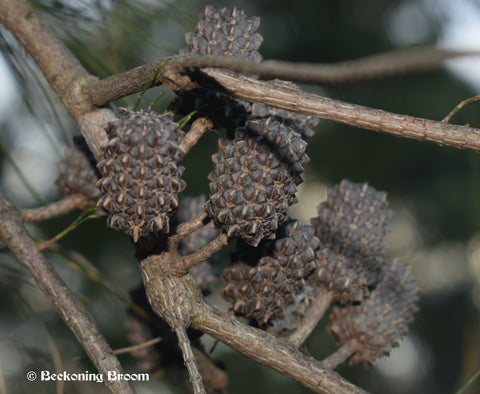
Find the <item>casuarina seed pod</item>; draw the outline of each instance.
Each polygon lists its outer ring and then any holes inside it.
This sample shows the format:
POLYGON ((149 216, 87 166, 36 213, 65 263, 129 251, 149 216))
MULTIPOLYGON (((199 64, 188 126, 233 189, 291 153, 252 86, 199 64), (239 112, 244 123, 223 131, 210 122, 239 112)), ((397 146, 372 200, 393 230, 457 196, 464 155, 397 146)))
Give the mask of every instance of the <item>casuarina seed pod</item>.
POLYGON ((393 347, 397 346, 402 337, 408 330, 408 326, 413 320, 413 315, 418 309, 416 305, 418 298, 417 294, 418 290, 416 280, 411 274, 408 268, 398 263, 389 264, 385 263, 382 268, 382 277, 375 289, 368 298, 358 305, 342 307, 338 306, 334 307, 330 315, 331 323, 327 329, 340 345, 352 340, 356 342, 357 348, 350 360, 351 365, 361 362, 372 365, 377 358, 388 355, 393 347))
POLYGON ((171 114, 160 115, 152 111, 136 111, 121 110, 120 118, 108 124, 106 132, 110 141, 103 151, 105 159, 98 163, 98 167, 103 177, 96 183, 103 195, 97 205, 109 213, 107 225, 113 228, 125 231, 136 241, 142 236, 158 231, 169 232, 169 217, 178 206, 178 194, 184 190, 186 184, 181 178, 184 168, 178 164, 185 152, 178 146, 184 134, 175 123, 171 114))
POLYGON ((327 200, 318 206, 318 217, 312 219, 311 222, 315 229, 315 234, 322 242, 322 246, 336 250, 341 250, 342 254, 348 257, 355 257, 374 256, 383 252, 386 246, 383 239, 389 230, 387 223, 391 215, 386 197, 386 193, 377 191, 366 183, 354 183, 348 180, 343 180, 340 184, 327 191, 327 200))
POLYGON ((260 62, 262 58, 257 50, 263 41, 263 37, 256 31, 260 24, 260 18, 246 16, 243 10, 235 7, 233 9, 225 8, 218 10, 211 6, 206 6, 204 14, 199 22, 195 31, 186 34, 187 48, 179 53, 205 55, 228 56, 243 58, 255 63, 260 62))
POLYGON ((263 241, 258 248, 240 246, 240 252, 234 256, 236 261, 232 267, 223 271, 226 285, 222 292, 222 296, 233 303, 233 309, 236 314, 255 319, 262 326, 284 315, 285 308, 294 301, 305 285, 305 280, 314 270, 316 265, 315 250, 320 242, 313 234, 313 229, 308 225, 302 225, 296 220, 290 220, 279 227, 276 241, 263 241))
POLYGON ((364 183, 354 183, 344 179, 339 185, 327 190, 327 200, 318 206, 318 217, 311 220, 316 235, 320 240, 322 245, 317 252, 319 264, 315 273, 312 277, 313 282, 333 292, 336 299, 343 304, 348 304, 360 301, 369 294, 370 287, 378 281, 378 277, 383 261, 379 256, 385 249, 383 238, 388 231, 388 220, 390 216, 386 194, 378 191, 364 183))
POLYGON ((78 143, 72 148, 65 148, 65 158, 57 163, 57 167, 59 175, 53 186, 58 193, 63 196, 78 194, 85 196, 87 199, 85 208, 96 203, 101 194, 96 184, 99 178, 97 171, 95 167, 93 158, 88 158, 91 154, 86 146, 78 143))
POLYGON ((380 269, 384 261, 378 256, 365 256, 349 257, 343 254, 341 250, 337 253, 333 250, 328 248, 319 248, 317 252, 318 265, 315 273, 310 279, 312 283, 333 292, 335 299, 344 304, 349 304, 359 302, 369 294, 370 287, 378 281, 380 269))
POLYGON ((221 229, 230 237, 240 238, 254 247, 263 239, 273 239, 279 223, 285 221, 288 208, 297 201, 295 195, 298 184, 302 182, 300 175, 309 159, 305 152, 307 144, 300 136, 291 129, 271 118, 248 121, 244 128, 237 129, 234 139, 219 140, 219 152, 213 155, 214 168, 210 175, 210 199, 205 205, 205 211, 213 220, 215 226, 221 229))

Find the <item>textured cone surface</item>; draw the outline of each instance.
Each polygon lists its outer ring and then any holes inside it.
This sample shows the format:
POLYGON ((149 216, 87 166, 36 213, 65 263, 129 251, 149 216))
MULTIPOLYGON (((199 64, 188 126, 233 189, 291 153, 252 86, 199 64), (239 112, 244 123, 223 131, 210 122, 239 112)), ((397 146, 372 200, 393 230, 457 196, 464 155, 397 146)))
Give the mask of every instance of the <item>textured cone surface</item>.
POLYGON ((110 213, 106 223, 111 227, 127 232, 136 242, 139 237, 162 230, 169 232, 169 217, 178 206, 178 194, 185 189, 186 184, 181 178, 184 168, 177 164, 184 154, 178 145, 184 134, 174 122, 171 114, 161 115, 151 112, 122 110, 119 119, 109 123, 107 130, 109 144, 104 149, 104 160, 98 163, 98 168, 103 176, 97 184, 103 194, 97 205, 110 213))
MULTIPOLYGON (((219 264, 218 253, 215 253, 206 260, 199 263, 189 270, 198 285, 204 294, 210 294, 212 284, 217 280, 218 276, 217 268, 219 264)), ((181 240, 179 244, 179 253, 183 256, 196 251, 217 237, 218 231, 209 226, 204 226, 188 235, 181 240)), ((181 196, 178 209, 172 219, 174 225, 180 224, 189 220, 203 212, 203 206, 206 200, 204 196, 193 197, 185 196, 181 196)))
POLYGON ((327 200, 318 206, 318 216, 312 220, 316 235, 321 241, 322 246, 317 252, 319 265, 315 274, 311 280, 334 292, 335 298, 343 304, 347 304, 360 301, 369 294, 370 287, 378 281, 380 271, 383 261, 378 255, 386 249, 383 238, 389 230, 387 222, 390 216, 385 193, 377 191, 365 183, 353 183, 345 179, 341 184, 327 191, 327 200))
POLYGON ((231 56, 246 59, 255 63, 261 62, 262 58, 257 50, 260 46, 263 40, 262 36, 256 32, 260 24, 260 18, 246 16, 243 10, 235 7, 233 9, 225 8, 218 10, 211 6, 206 6, 204 14, 199 22, 195 31, 186 34, 187 48, 181 51, 181 53, 190 54, 221 56, 231 56))
POLYGON ((88 198, 90 204, 95 204, 100 197, 101 193, 96 184, 99 178, 97 171, 88 156, 88 152, 81 148, 82 147, 65 148, 65 158, 61 161, 57 163, 57 167, 59 175, 54 184, 54 188, 60 195, 65 196, 76 194, 81 194, 88 198))
POLYGON ((348 257, 364 256, 369 255, 373 256, 381 253, 386 249, 383 239, 388 232, 388 221, 391 215, 386 197, 386 193, 378 191, 364 183, 354 183, 345 179, 339 185, 327 191, 327 200, 318 206, 318 216, 311 221, 315 229, 315 233, 325 247, 337 250, 348 257))
POLYGON ((233 257, 235 261, 232 267, 225 270, 224 275, 226 285, 222 292, 224 298, 233 303, 233 308, 236 314, 255 319, 262 326, 284 315, 285 309, 289 304, 294 303, 298 295, 305 286, 305 280, 315 269, 316 263, 314 250, 318 247, 319 241, 313 234, 313 229, 308 225, 301 225, 297 220, 289 220, 280 227, 275 241, 265 241, 257 248, 240 246, 240 252, 233 257))
POLYGON ((407 333, 409 324, 413 321, 413 315, 418 309, 416 305, 418 298, 417 294, 418 290, 416 280, 411 274, 408 268, 398 263, 389 264, 385 263, 382 268, 382 278, 371 295, 360 304, 355 306, 339 307, 334 307, 330 315, 331 323, 327 329, 340 346, 350 340, 356 340, 358 344, 357 350, 350 360, 351 365, 361 362, 371 365, 380 357, 389 355, 392 348, 397 346, 402 337, 407 333))
POLYGON ((336 253, 334 250, 326 248, 319 248, 317 252, 318 265, 315 274, 311 278, 312 282, 328 290, 333 292, 336 300, 343 304, 348 304, 360 301, 369 294, 371 286, 375 284, 379 279, 380 269, 383 263, 382 257, 374 256, 366 256, 348 257, 341 253, 336 253))
POLYGON ((219 152, 213 156, 214 169, 210 174, 210 199, 205 205, 205 210, 216 226, 221 229, 230 237, 242 238, 247 244, 255 246, 263 239, 273 239, 279 223, 285 221, 288 208, 297 201, 295 195, 298 184, 302 182, 300 175, 309 159, 305 152, 307 143, 291 129, 271 118, 247 122, 245 127, 237 130, 234 139, 219 140, 219 152))

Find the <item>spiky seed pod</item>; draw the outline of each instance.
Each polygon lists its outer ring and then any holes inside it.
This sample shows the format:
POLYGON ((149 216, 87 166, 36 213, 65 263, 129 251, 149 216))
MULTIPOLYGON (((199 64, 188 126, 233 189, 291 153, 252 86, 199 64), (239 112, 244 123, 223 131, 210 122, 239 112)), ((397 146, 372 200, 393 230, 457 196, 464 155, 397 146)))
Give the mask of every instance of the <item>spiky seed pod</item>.
POLYGON ((309 160, 305 152, 307 144, 300 136, 291 129, 271 118, 248 121, 244 128, 237 129, 234 139, 219 140, 219 152, 212 156, 215 169, 209 174, 210 186, 210 199, 205 205, 205 212, 212 218, 215 225, 220 228, 230 237, 240 238, 248 244, 255 246, 263 239, 273 239, 279 223, 285 221, 288 208, 297 201, 295 195, 298 184, 302 182, 301 174, 305 165, 309 160))
POLYGON ((184 134, 175 123, 171 114, 160 115, 151 111, 146 112, 122 110, 119 119, 109 123, 106 131, 110 141, 103 151, 105 159, 98 163, 98 167, 103 177, 96 183, 103 195, 97 205, 110 214, 107 220, 108 226, 124 231, 130 235, 135 242, 142 236, 159 231, 169 232, 169 217, 178 206, 178 194, 184 190, 186 184, 181 178, 184 168, 178 164, 184 153, 178 145, 184 134))
POLYGON ((370 287, 378 281, 380 273, 380 268, 383 264, 383 260, 377 256, 365 256, 349 257, 340 252, 327 248, 319 248, 316 252, 318 260, 318 265, 315 274, 311 276, 310 281, 316 285, 333 292, 336 300, 343 304, 349 304, 359 302, 370 293, 370 287))
POLYGON ((355 257, 374 256, 383 252, 386 246, 383 239, 389 230, 387 222, 391 215, 388 205, 386 193, 377 191, 366 183, 354 183, 348 180, 343 180, 340 184, 327 190, 327 200, 318 206, 318 217, 311 219, 316 235, 322 242, 323 246, 332 249, 348 257, 355 257))
MULTIPOLYGON (((217 268, 219 264, 218 255, 216 252, 206 260, 199 263, 189 270, 198 285, 204 294, 210 294, 212 285, 218 278, 217 268)), ((208 244, 211 241, 216 238, 218 231, 209 226, 204 226, 188 235, 181 240, 179 244, 179 252, 182 256, 193 252, 208 244)), ((186 196, 180 196, 179 206, 175 214, 171 219, 174 225, 180 224, 189 220, 203 212, 203 206, 206 201, 205 196, 192 197, 186 196)))
POLYGON ((340 345, 352 340, 357 341, 357 348, 350 360, 350 364, 355 364, 361 362, 371 365, 380 357, 389 355, 392 348, 397 346, 403 335, 407 333, 409 324, 413 321, 413 316, 417 309, 418 293, 417 283, 407 267, 403 266, 397 262, 390 264, 384 264, 382 271, 382 278, 370 296, 359 305, 343 307, 335 306, 330 315, 331 323, 327 329, 340 345))
POLYGON ((222 296, 227 300, 233 303, 233 309, 236 314, 255 319, 262 326, 284 315, 285 308, 294 301, 305 285, 305 280, 314 270, 316 265, 315 250, 319 246, 319 241, 313 234, 313 229, 308 225, 303 225, 295 220, 289 220, 280 227, 276 241, 263 241, 258 250, 250 247, 244 248, 235 258, 245 258, 245 261, 237 260, 232 267, 223 271, 226 285, 222 292, 222 296), (269 254, 261 257, 261 251, 269 254))
POLYGON ((59 175, 54 184, 53 187, 60 195, 65 196, 76 194, 81 194, 87 198, 86 207, 95 204, 100 197, 101 193, 96 184, 99 178, 98 174, 92 160, 89 159, 88 154, 91 153, 77 146, 71 148, 65 148, 65 158, 57 163, 57 167, 59 175))
MULTIPOLYGON (((183 54, 211 55, 220 56, 228 56, 245 59, 251 62, 258 63, 263 59, 258 50, 263 40, 262 36, 256 32, 260 23, 260 18, 246 16, 243 10, 235 7, 231 9, 227 8, 217 9, 211 6, 206 6, 204 14, 199 22, 195 31, 186 34, 187 47, 179 52, 183 54)), ((186 115, 195 110, 205 111, 217 127, 224 127, 231 130, 244 125, 246 120, 246 110, 242 104, 226 95, 220 93, 198 89, 190 91, 179 91, 177 101, 177 112, 186 115)))
POLYGON ((243 10, 235 7, 233 9, 225 8, 218 10, 211 6, 206 6, 204 14, 199 22, 195 31, 186 34, 187 47, 180 53, 191 54, 225 56, 231 56, 246 59, 255 63, 261 62, 262 58, 258 51, 257 51, 263 41, 263 37, 256 31, 260 24, 260 18, 256 17, 248 17, 243 10))

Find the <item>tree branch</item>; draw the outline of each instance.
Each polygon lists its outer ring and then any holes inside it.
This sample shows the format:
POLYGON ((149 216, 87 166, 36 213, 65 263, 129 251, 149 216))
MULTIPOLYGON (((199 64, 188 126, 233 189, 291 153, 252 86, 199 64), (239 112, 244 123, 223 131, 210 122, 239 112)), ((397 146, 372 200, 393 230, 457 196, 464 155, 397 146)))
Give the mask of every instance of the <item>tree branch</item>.
POLYGON ((256 361, 272 368, 294 379, 308 388, 316 392, 341 394, 366 393, 365 391, 345 380, 339 375, 324 368, 320 362, 299 352, 294 345, 273 336, 264 331, 248 326, 210 306, 204 302, 199 302, 191 326, 196 329, 208 334, 256 361))
MULTIPOLYGON (((191 57, 183 58, 187 63, 186 67, 179 66, 181 57, 176 57, 161 61, 167 63, 154 82, 158 85, 162 82, 168 87, 174 90, 187 90, 199 87, 220 92, 242 100, 253 101, 274 107, 304 114, 352 126, 390 134, 395 136, 433 142, 437 144, 480 152, 480 129, 449 124, 406 115, 402 115, 328 98, 305 92, 297 88, 260 80, 220 69, 208 68, 202 69, 201 75, 193 75, 192 79, 180 73, 198 60, 199 64, 207 63, 209 58, 214 65, 221 64, 225 66, 239 64, 248 72, 263 71, 255 65, 237 59, 200 57, 196 59, 191 57)), ((84 88, 95 104, 100 105, 112 100, 139 91, 149 76, 154 72, 160 61, 152 63, 103 80, 94 82, 84 88)))
POLYGON ((159 60, 107 78, 99 81, 92 81, 90 85, 85 87, 84 92, 91 97, 93 103, 97 105, 103 105, 111 101, 141 91, 162 62, 165 66, 155 80, 153 85, 160 85, 164 75, 171 73, 180 74, 185 74, 191 71, 208 68, 220 68, 244 74, 253 74, 265 77, 326 84, 345 83, 363 79, 370 79, 390 76, 439 67, 448 59, 466 56, 479 56, 479 51, 464 51, 446 50, 429 47, 418 47, 397 50, 356 59, 335 63, 298 63, 274 60, 267 60, 257 64, 233 57, 215 56, 178 55, 159 60))
POLYGON ((89 100, 81 92, 81 86, 88 81, 96 79, 87 72, 74 55, 70 52, 59 38, 54 34, 52 30, 25 0, 0 0, 0 21, 16 38, 37 63, 46 79, 55 90, 73 117, 77 118, 81 113, 94 109, 89 100))
POLYGON ((50 219, 56 217, 67 214, 76 209, 87 209, 92 203, 84 195, 76 194, 65 197, 60 200, 42 207, 27 209, 21 209, 20 214, 21 220, 25 222, 37 222, 50 219))
MULTIPOLYGON (((122 374, 122 369, 118 360, 103 336, 99 331, 89 314, 70 292, 62 280, 43 256, 37 251, 37 247, 23 226, 18 210, 0 194, 0 237, 8 248, 13 252, 19 261, 34 279, 36 283, 57 309, 61 317, 73 332, 99 372, 106 376, 110 370, 122 374)), ((123 380, 111 380, 106 379, 105 384, 112 393, 135 393, 129 383, 123 380)))
POLYGON ((463 149, 469 149, 480 152, 480 129, 454 125, 405 115, 401 115, 381 110, 353 104, 308 93, 284 85, 259 81, 245 76, 237 75, 221 70, 212 69, 205 71, 217 84, 207 86, 218 91, 223 90, 234 97, 244 100, 256 101, 270 106, 304 114, 315 116, 322 119, 333 121, 347 125, 385 133, 400 137, 433 142, 439 145, 445 145, 463 149))

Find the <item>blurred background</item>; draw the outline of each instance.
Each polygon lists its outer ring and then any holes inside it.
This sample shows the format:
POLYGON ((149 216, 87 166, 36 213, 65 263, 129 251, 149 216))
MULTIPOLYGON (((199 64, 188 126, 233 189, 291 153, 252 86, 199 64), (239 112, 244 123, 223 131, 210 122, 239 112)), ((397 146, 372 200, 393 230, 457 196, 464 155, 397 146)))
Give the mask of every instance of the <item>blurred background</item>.
MULTIPOLYGON (((480 368, 480 156, 476 153, 407 140, 320 120, 307 151, 311 159, 291 215, 307 223, 326 194, 326 189, 346 178, 387 192, 393 213, 387 258, 409 264, 420 283, 420 310, 410 332, 388 358, 380 360, 372 368, 340 366, 338 373, 373 393, 456 393, 480 368)), ((185 46, 184 33, 193 30, 205 5, 242 7, 249 16, 261 16, 262 22, 259 31, 265 38, 260 50, 264 58, 309 62, 336 62, 412 45, 431 45, 455 49, 480 47, 480 1, 470 0, 309 0, 203 1, 195 0, 40 0, 32 2, 87 68, 95 75, 104 77, 177 52, 185 46)), ((59 199, 51 187, 57 175, 55 164, 78 131, 66 112, 31 61, 6 30, 0 27, 0 190, 19 207, 32 207, 59 199)), ((55 370, 60 364, 65 371, 94 371, 77 342, 45 298, 6 250, 0 252, 0 377, 8 393, 54 393, 55 383, 29 383, 25 377, 26 371, 55 370)), ((126 325, 129 293, 141 280, 132 245, 126 236, 105 227, 104 219, 87 221, 45 253, 72 291, 85 304, 114 349, 128 346, 126 325)), ((353 103, 435 120, 442 120, 460 101, 480 93, 480 60, 466 59, 452 61, 436 71, 335 86, 303 85, 306 90, 353 103)), ((211 355, 226 365, 229 378, 228 393, 308 393, 307 389, 219 344, 211 355)), ((217 134, 209 133, 184 159, 188 195, 207 194, 211 155, 216 151, 217 134)), ((326 317, 302 349, 320 360, 337 347, 325 331, 326 317)), ((27 227, 38 240, 47 240, 65 228, 77 217, 79 213, 27 227)), ((168 374, 134 386, 138 393, 184 393, 168 374)), ((480 127, 479 103, 473 103, 459 111, 451 122, 480 127)), ((102 384, 87 383, 66 384, 65 393, 108 392, 102 384)), ((138 372, 134 358, 123 354, 119 359, 127 372, 138 372)), ((174 95, 168 92, 154 106, 159 112, 165 109, 174 95)), ((208 301, 226 310, 229 306, 214 292, 208 301)), ((154 88, 145 95, 144 106, 158 96, 163 88, 154 88)), ((462 392, 480 393, 480 378, 462 392)), ((118 101, 119 106, 133 107, 135 96, 118 101)))

